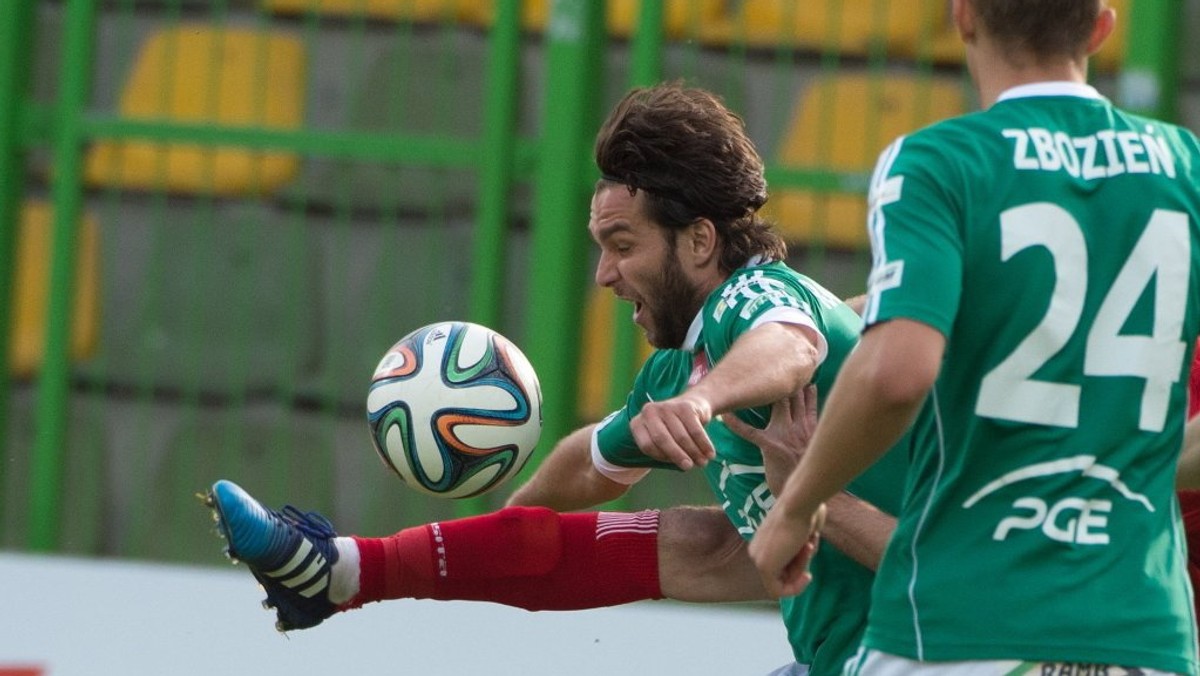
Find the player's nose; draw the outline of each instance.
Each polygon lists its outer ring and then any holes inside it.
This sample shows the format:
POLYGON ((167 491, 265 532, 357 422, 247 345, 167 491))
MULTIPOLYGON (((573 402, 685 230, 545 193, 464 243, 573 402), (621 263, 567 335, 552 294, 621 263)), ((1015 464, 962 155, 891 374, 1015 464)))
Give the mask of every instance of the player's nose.
POLYGON ((614 285, 619 278, 619 274, 612 256, 608 253, 602 252, 596 267, 594 278, 596 284, 602 287, 610 287, 614 285))

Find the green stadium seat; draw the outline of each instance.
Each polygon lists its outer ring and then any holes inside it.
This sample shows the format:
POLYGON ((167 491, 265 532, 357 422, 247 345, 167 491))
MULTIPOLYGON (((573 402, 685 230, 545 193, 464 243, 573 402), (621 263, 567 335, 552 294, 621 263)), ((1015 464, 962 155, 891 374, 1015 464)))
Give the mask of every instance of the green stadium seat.
MULTIPOLYGON (((879 153, 895 138, 938 120, 965 112, 967 104, 962 84, 958 80, 888 74, 879 76, 855 73, 819 77, 802 92, 790 124, 774 159, 776 164, 790 168, 866 174, 871 171, 879 153)), ((764 215, 774 220, 787 242, 808 245, 822 244, 835 249, 859 249, 866 245, 866 200, 861 191, 831 193, 796 189, 776 189, 764 210, 764 215)))
MULTIPOLYGON (((151 36, 140 52, 120 97, 119 114, 127 118, 283 130, 299 129, 302 123, 305 81, 304 46, 298 38, 273 32, 195 24, 164 29, 151 36)), ((85 179, 90 186, 170 191, 175 193, 229 195, 269 194, 296 177, 300 162, 296 153, 259 151, 246 148, 132 140, 124 141, 107 140, 96 143, 86 156, 85 179)))
MULTIPOLYGON (((10 340, 9 368, 12 375, 18 378, 30 378, 39 370, 44 360, 45 336, 49 300, 50 272, 52 253, 53 210, 49 204, 41 201, 29 201, 23 206, 17 236, 12 305, 13 311, 10 340)), ((74 361, 87 359, 95 353, 99 334, 99 239, 96 220, 85 213, 77 223, 77 254, 69 357, 74 361)))

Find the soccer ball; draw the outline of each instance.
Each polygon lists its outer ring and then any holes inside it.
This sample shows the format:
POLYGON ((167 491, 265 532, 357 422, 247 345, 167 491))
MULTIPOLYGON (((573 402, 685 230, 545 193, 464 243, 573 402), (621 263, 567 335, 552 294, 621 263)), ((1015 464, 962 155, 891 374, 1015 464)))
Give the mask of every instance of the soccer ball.
POLYGON ((528 359, 512 342, 493 330, 477 324, 455 321, 431 324, 411 332, 386 352, 373 374, 367 398, 367 416, 373 444, 380 457, 406 484, 420 491, 441 497, 460 498, 475 496, 494 489, 519 472, 536 446, 542 428, 542 398, 537 376, 528 359))

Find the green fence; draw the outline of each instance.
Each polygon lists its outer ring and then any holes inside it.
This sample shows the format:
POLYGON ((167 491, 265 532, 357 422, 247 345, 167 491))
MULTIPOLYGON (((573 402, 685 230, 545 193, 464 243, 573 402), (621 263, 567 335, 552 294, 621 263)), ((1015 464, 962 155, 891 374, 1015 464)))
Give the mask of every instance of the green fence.
MULTIPOLYGON (((63 0, 7 0, 0 9, 0 287, 0 354, 12 354, 12 368, 0 371, 0 547, 210 561, 216 545, 194 496, 219 477, 234 478, 274 505, 289 502, 328 513, 347 531, 375 535, 424 521, 497 508, 509 489, 463 503, 422 498, 387 473, 370 448, 363 408, 373 364, 398 337, 432 320, 467 319, 494 327, 521 344, 540 374, 546 403, 542 455, 559 436, 620 402, 642 352, 626 307, 613 307, 591 290, 592 255, 585 228, 592 181, 591 140, 602 115, 627 87, 675 77, 718 91, 743 117, 769 163, 773 215, 792 244, 792 262, 842 295, 861 292, 866 269, 860 198, 874 155, 893 135, 974 106, 943 0, 609 0, 63 0), (26 240, 44 229, 45 255, 30 255, 26 240)), ((1097 62, 1096 85, 1142 109, 1173 118, 1180 90, 1175 38, 1186 6, 1172 0, 1138 0, 1121 38, 1097 62)), ((667 475, 635 487, 627 506, 709 501, 699 476, 667 475)))

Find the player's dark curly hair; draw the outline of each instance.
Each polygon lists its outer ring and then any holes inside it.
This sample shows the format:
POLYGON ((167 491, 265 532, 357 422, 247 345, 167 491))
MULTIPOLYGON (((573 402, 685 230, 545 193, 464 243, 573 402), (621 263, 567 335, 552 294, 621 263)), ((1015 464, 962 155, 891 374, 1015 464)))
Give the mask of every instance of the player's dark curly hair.
POLYGON ((675 82, 631 90, 615 107, 599 131, 595 145, 595 160, 604 177, 600 185, 623 184, 632 192, 645 191, 647 216, 673 232, 704 218, 713 222, 723 243, 719 262, 722 272, 731 273, 756 254, 777 261, 786 257, 786 246, 776 231, 756 213, 768 199, 763 163, 739 116, 727 109, 719 97, 707 91, 675 82))
POLYGON ((971 0, 978 18, 992 37, 1003 44, 1010 45, 1039 59, 1065 56, 1082 57, 1099 13, 1105 4, 1104 0, 971 0))

